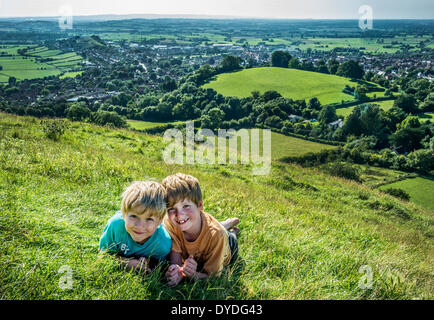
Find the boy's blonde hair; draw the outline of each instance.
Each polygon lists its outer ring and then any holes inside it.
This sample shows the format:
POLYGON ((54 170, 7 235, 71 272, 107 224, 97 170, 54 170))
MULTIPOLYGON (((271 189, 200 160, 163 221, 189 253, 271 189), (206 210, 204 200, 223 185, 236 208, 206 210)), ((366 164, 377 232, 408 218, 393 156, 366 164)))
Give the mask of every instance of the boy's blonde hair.
POLYGON ((134 181, 131 185, 127 187, 122 196, 121 210, 124 217, 130 210, 136 207, 141 205, 145 207, 145 210, 150 210, 150 214, 162 220, 167 210, 166 204, 167 200, 167 194, 165 189, 160 183, 153 181, 134 181))
POLYGON ((198 206, 202 199, 202 194, 198 179, 192 176, 181 173, 179 173, 167 177, 162 181, 162 185, 166 188, 168 205, 170 207, 174 205, 174 204, 187 198, 193 202, 198 206))

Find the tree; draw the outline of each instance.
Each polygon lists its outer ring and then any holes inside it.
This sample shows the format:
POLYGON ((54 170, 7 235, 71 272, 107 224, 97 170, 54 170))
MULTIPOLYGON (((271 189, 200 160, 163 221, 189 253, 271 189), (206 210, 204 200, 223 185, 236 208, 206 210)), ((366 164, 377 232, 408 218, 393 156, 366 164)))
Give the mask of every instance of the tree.
POLYGON ((420 128, 405 128, 397 131, 389 137, 390 144, 394 145, 395 147, 399 149, 399 152, 410 152, 414 150, 422 148, 421 140, 425 137, 425 131, 420 128))
POLYGON ((299 59, 295 57, 293 57, 293 58, 289 60, 288 65, 289 68, 300 69, 301 67, 301 65, 299 59))
POLYGON ((261 98, 264 102, 267 102, 278 98, 282 96, 276 91, 274 90, 270 90, 265 92, 264 93, 261 98))
POLYGON ((12 86, 16 84, 17 80, 15 77, 9 77, 8 82, 9 85, 12 86))
POLYGON ((343 62, 338 68, 336 73, 337 75, 351 78, 360 79, 364 76, 364 71, 362 67, 355 61, 351 60, 349 61, 343 62))
POLYGON ((328 69, 324 61, 324 59, 323 61, 322 59, 318 61, 316 65, 316 71, 322 73, 327 73, 325 74, 329 73, 328 70, 328 69))
POLYGON ((272 53, 271 60, 271 66, 276 67, 288 68, 288 62, 291 60, 292 56, 286 51, 277 50, 272 53))
POLYGON ((92 115, 92 122, 102 126, 107 125, 115 127, 126 127, 127 125, 126 120, 116 113, 102 110, 101 110, 93 114, 92 115))
POLYGON ((337 114, 336 116, 336 111, 334 107, 329 105, 326 105, 325 107, 324 105, 319 114, 319 120, 320 122, 328 124, 338 119, 337 114))
POLYGON ((234 71, 240 69, 241 58, 239 57, 234 56, 230 55, 226 55, 222 60, 219 66, 219 70, 222 72, 229 72, 234 71))
POLYGON ((368 98, 366 94, 368 93, 368 87, 367 89, 366 85, 357 85, 354 91, 356 99, 360 101, 364 101, 368 100, 368 98))
POLYGON ((201 117, 201 127, 204 128, 208 128, 212 130, 219 128, 219 127, 225 116, 225 114, 221 109, 217 108, 213 108, 208 111, 208 114, 205 115, 201 117))
POLYGON ((417 116, 413 116, 409 115, 401 122, 402 123, 397 125, 398 129, 413 128, 419 128, 421 124, 420 123, 419 119, 417 116))
POLYGON ((327 63, 328 72, 331 74, 336 74, 337 71, 339 66, 339 62, 338 61, 334 59, 329 59, 327 63))
POLYGON ((360 136, 363 132, 363 125, 361 120, 360 119, 360 111, 356 107, 349 116, 347 116, 343 125, 343 130, 344 134, 349 135, 360 136))
MULTIPOLYGON (((202 66, 197 70, 195 71, 196 81, 196 82, 198 85, 200 84, 211 77, 215 73, 215 69, 210 66, 211 65, 206 64, 202 66)), ((224 63, 229 64, 233 62, 227 61, 224 63)), ((225 66, 230 68, 232 68, 229 66, 225 66)))
POLYGON ((308 103, 308 108, 312 109, 313 110, 321 110, 321 104, 317 97, 314 97, 310 99, 308 103))
POLYGON ((399 108, 405 112, 408 113, 417 113, 418 109, 416 104, 416 100, 414 96, 412 95, 407 94, 403 94, 403 95, 398 96, 396 100, 394 102, 393 107, 395 107, 399 108))
POLYGON ((423 102, 420 106, 420 110, 423 112, 433 112, 434 110, 434 92, 430 92, 432 93, 429 93, 423 102))
POLYGON ((91 115, 91 111, 86 105, 84 102, 79 102, 77 103, 73 103, 70 107, 66 109, 66 117, 72 121, 81 121, 89 119, 91 115))
POLYGON ((162 90, 170 92, 171 91, 175 90, 177 87, 175 80, 174 80, 168 76, 165 76, 163 83, 161 85, 162 90))
POLYGON ((434 157, 433 153, 429 150, 424 149, 420 149, 412 152, 408 155, 407 160, 407 164, 409 167, 414 169, 422 173, 426 174, 430 172, 430 171, 434 169, 434 157))

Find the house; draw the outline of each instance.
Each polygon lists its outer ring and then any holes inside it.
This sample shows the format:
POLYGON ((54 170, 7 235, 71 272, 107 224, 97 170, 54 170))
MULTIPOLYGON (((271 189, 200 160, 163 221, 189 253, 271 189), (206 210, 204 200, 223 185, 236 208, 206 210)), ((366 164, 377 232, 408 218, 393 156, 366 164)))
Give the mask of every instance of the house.
POLYGON ((292 114, 288 117, 290 122, 294 122, 299 120, 303 118, 302 117, 297 115, 292 114))
POLYGON ((334 129, 341 128, 343 125, 343 120, 341 119, 339 119, 335 121, 328 124, 329 127, 334 129))

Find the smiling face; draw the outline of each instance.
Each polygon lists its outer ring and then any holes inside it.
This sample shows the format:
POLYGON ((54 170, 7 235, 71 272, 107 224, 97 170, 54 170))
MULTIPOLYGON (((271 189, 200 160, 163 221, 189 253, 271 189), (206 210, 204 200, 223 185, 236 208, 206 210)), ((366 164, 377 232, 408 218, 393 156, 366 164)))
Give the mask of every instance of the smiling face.
POLYGON ((135 207, 128 211, 124 217, 125 227, 127 231, 135 242, 142 244, 146 242, 152 235, 158 227, 161 224, 162 220, 151 214, 150 210, 146 209, 144 206, 140 205, 135 207))
POLYGON ((170 221, 173 225, 181 230, 185 235, 189 236, 190 240, 193 240, 199 236, 201 229, 201 217, 200 212, 202 209, 202 201, 197 205, 192 201, 187 198, 185 200, 179 201, 168 208, 168 217, 170 221))

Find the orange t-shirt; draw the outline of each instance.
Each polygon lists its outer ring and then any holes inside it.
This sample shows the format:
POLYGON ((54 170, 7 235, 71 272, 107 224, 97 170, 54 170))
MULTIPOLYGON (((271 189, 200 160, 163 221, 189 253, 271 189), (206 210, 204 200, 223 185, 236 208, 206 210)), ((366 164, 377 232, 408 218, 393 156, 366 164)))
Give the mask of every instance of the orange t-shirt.
POLYGON ((215 274, 218 275, 220 273, 224 266, 228 265, 231 259, 231 254, 228 239, 228 234, 226 230, 216 219, 206 212, 201 212, 202 226, 200 234, 196 240, 192 242, 186 240, 182 231, 171 223, 167 216, 165 217, 163 222, 164 226, 169 233, 172 239, 172 250, 181 254, 184 261, 189 257, 190 253, 198 264, 198 272, 200 265, 203 265, 203 270, 209 275, 215 274))

